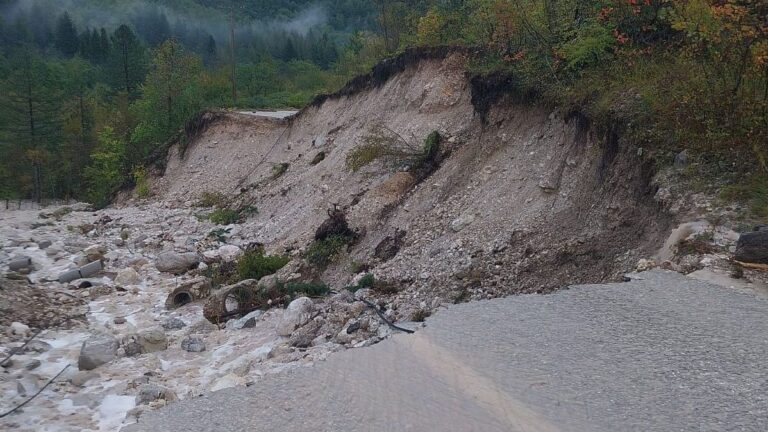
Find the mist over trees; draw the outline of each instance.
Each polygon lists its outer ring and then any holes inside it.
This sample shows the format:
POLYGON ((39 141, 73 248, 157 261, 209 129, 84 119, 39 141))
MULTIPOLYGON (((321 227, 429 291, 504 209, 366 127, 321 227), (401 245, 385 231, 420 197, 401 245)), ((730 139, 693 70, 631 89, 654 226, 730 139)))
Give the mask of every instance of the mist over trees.
POLYGON ((301 106, 318 93, 331 90, 345 79, 334 69, 355 30, 363 30, 373 22, 373 11, 361 1, 320 3, 304 1, 263 1, 241 2, 197 1, 122 2, 79 0, 56 1, 1 1, 0 5, 0 154, 0 198, 12 199, 77 198, 103 204, 118 187, 131 184, 134 172, 152 151, 172 137, 190 116, 205 108, 239 106, 262 108, 301 106), (232 93, 233 71, 239 88, 236 101, 232 93), (234 32, 234 46, 230 46, 230 31, 234 32))

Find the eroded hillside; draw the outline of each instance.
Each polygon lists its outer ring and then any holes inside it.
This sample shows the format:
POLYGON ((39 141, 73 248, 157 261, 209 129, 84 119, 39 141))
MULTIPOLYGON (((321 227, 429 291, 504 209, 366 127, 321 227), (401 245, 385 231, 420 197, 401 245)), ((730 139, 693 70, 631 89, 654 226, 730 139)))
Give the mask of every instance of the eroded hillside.
POLYGON ((206 192, 226 193, 235 203, 255 205, 259 213, 246 221, 241 230, 273 252, 291 251, 298 261, 334 204, 346 213, 350 226, 363 235, 325 272, 303 268, 302 275, 342 286, 355 278, 350 268, 370 268, 376 277, 395 283, 408 307, 397 309, 405 318, 420 301, 431 305, 435 298, 452 301, 490 297, 516 292, 542 292, 569 284, 616 279, 660 243, 671 220, 654 198, 651 163, 616 133, 598 134, 581 115, 566 117, 543 108, 512 103, 494 83, 468 78, 465 66, 471 53, 439 49, 409 52, 378 66, 370 75, 358 78, 337 94, 322 98, 287 120, 260 119, 235 113, 224 114, 188 145, 182 156, 178 147, 171 150, 164 176, 156 181, 157 199, 189 205, 206 192), (347 157, 369 143, 378 130, 380 145, 416 149, 433 130, 440 133, 441 164, 426 178, 420 179, 406 168, 379 158, 354 173, 347 157))

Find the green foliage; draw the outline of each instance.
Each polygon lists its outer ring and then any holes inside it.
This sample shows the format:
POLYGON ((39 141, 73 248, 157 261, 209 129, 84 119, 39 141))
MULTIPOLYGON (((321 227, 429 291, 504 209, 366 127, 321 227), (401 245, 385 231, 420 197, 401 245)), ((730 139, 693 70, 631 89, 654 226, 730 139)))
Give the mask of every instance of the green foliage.
POLYGON ((299 297, 300 295, 312 297, 317 297, 325 295, 330 292, 330 288, 327 284, 320 282, 287 282, 289 283, 278 282, 277 289, 281 296, 287 296, 291 298, 299 297))
POLYGON ((358 282, 357 284, 349 286, 344 288, 354 293, 361 289, 374 288, 376 281, 374 275, 371 273, 366 273, 358 282))
POLYGON ((238 258, 236 267, 239 280, 252 279, 259 280, 264 277, 275 273, 287 264, 291 259, 286 256, 276 256, 264 255, 263 250, 257 250, 246 252, 238 258))
POLYGON ((723 188, 721 194, 721 199, 730 202, 735 202, 746 203, 749 207, 748 217, 753 217, 763 221, 768 219, 768 176, 764 175, 755 175, 742 180, 741 182, 723 188))
POLYGON ((354 240, 346 236, 334 235, 321 240, 316 240, 310 245, 305 254, 305 258, 309 264, 321 270, 327 268, 334 260, 339 253, 349 244, 354 240))
POLYGON ((215 210, 208 215, 208 219, 212 222, 219 225, 227 225, 234 224, 238 223, 241 219, 241 215, 239 211, 226 208, 220 208, 215 210))
POLYGON ((150 193, 149 183, 146 170, 144 167, 139 166, 134 168, 132 175, 135 183, 135 188, 134 190, 138 198, 145 198, 149 197, 150 193))
POLYGON ((281 164, 274 165, 272 171, 272 175, 271 177, 273 180, 278 178, 282 176, 286 173, 289 168, 290 164, 288 163, 279 163, 281 164))
POLYGON ((217 207, 222 208, 227 206, 228 202, 228 198, 224 194, 216 192, 203 192, 199 200, 195 204, 196 207, 217 207))
POLYGON ((227 237, 230 233, 232 229, 217 228, 212 230, 208 233, 207 237, 215 240, 221 243, 226 242, 227 237))
POLYGON ((124 171, 125 143, 117 136, 112 128, 107 127, 100 133, 98 145, 91 156, 92 162, 85 170, 85 175, 88 186, 89 199, 98 207, 107 205, 112 195, 124 181, 124 171))

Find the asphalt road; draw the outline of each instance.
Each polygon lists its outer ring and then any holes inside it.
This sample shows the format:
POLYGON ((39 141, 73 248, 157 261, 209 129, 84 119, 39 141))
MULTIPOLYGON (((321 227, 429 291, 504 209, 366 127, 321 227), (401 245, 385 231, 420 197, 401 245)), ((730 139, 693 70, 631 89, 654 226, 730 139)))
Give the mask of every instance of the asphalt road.
POLYGON ((644 279, 622 284, 579 286, 550 295, 530 295, 452 306, 427 321, 427 327, 413 335, 400 335, 370 348, 345 351, 316 366, 264 378, 248 388, 229 389, 199 398, 182 401, 144 416, 141 422, 123 430, 136 431, 483 431, 768 431, 768 300, 762 296, 738 292, 663 271, 642 273, 644 279))

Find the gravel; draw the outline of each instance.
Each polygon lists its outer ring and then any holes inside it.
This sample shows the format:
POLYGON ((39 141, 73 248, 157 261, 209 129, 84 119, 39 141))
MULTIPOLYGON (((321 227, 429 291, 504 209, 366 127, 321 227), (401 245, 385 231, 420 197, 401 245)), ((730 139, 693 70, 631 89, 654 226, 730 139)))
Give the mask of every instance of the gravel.
POLYGON ((265 430, 324 431, 378 430, 504 431, 517 430, 548 431, 690 431, 719 430, 762 431, 768 422, 768 377, 763 363, 768 354, 768 299, 715 286, 669 272, 656 270, 638 275, 642 279, 623 284, 578 286, 552 295, 524 295, 454 306, 427 320, 427 328, 413 336, 401 335, 370 348, 342 352, 313 367, 265 377, 249 388, 230 389, 176 404, 169 408, 148 414, 126 431, 172 430, 203 431, 225 427, 228 431, 265 430))

